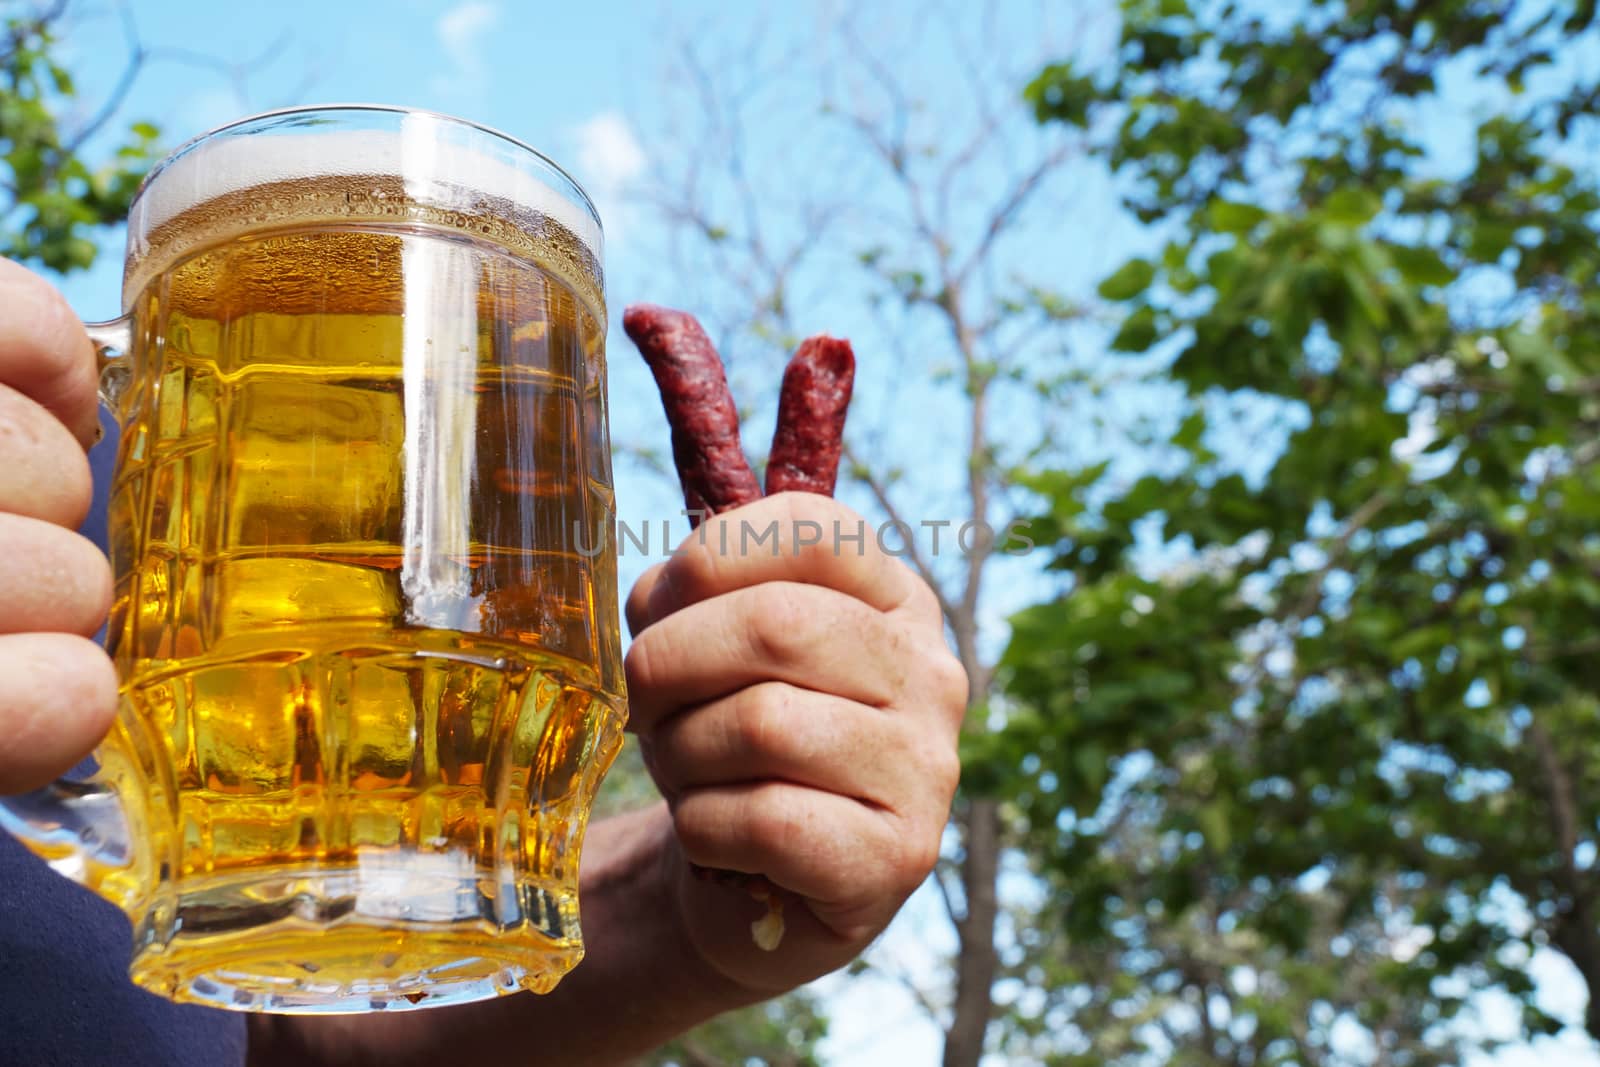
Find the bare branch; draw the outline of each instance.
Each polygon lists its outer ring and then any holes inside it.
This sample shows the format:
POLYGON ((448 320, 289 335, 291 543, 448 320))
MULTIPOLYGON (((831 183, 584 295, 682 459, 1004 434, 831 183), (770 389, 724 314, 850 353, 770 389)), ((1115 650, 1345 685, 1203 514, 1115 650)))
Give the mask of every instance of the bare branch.
POLYGON ((293 40, 292 32, 285 31, 270 42, 254 56, 240 62, 230 62, 196 50, 173 46, 148 46, 143 42, 131 7, 125 0, 117 5, 128 55, 117 82, 91 118, 62 146, 65 156, 73 156, 120 111, 142 70, 151 63, 169 61, 192 67, 213 70, 228 77, 242 105, 249 106, 248 78, 251 73, 271 63, 286 51, 293 40))
POLYGON ((862 67, 883 92, 890 104, 889 120, 890 130, 886 138, 878 133, 877 126, 862 116, 854 116, 861 125, 862 130, 879 148, 895 170, 903 172, 908 152, 907 135, 911 105, 898 81, 862 40, 852 20, 841 24, 842 35, 862 67))
POLYGON ((197 68, 212 70, 228 78, 235 95, 243 106, 250 106, 249 78, 252 73, 270 64, 285 52, 294 38, 288 30, 267 43, 255 56, 242 61, 230 62, 195 50, 174 46, 164 46, 149 49, 147 55, 148 60, 170 61, 197 68))
POLYGON ((149 55, 141 42, 131 9, 125 2, 118 6, 129 55, 113 89, 90 120, 64 145, 64 152, 68 157, 75 156, 83 145, 119 111, 149 55))
POLYGON ((918 983, 909 972, 887 960, 881 962, 862 957, 861 962, 874 971, 893 981, 908 993, 926 1015, 931 1019, 938 1020, 945 1012, 918 983))
POLYGON ((987 260, 995 242, 1007 231, 1047 177, 1072 155, 1077 146, 1070 142, 1063 142, 1036 163, 1012 188, 1005 199, 991 213, 989 222, 982 237, 963 263, 953 274, 957 284, 963 283, 977 266, 987 260))
POLYGON ((859 110, 839 109, 845 121, 862 139, 885 165, 906 199, 917 235, 927 244, 942 267, 950 252, 949 243, 927 212, 923 184, 910 172, 910 149, 906 137, 911 104, 884 63, 854 34, 846 36, 853 56, 877 81, 891 103, 890 119, 891 132, 884 132, 880 120, 859 110))
POLYGON ((979 124, 971 138, 950 156, 935 183, 935 201, 937 214, 940 219, 948 219, 951 193, 954 183, 963 171, 979 158, 998 132, 998 121, 987 120, 979 124))

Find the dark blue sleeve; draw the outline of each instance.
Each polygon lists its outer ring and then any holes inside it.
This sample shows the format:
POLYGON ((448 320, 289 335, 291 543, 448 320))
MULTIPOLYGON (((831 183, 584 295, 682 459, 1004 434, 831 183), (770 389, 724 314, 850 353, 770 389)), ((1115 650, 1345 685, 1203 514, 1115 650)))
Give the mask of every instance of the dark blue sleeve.
MULTIPOLYGON (((246 1046, 245 1021, 241 1014, 187 1005, 177 1005, 134 987, 126 975, 132 947, 129 923, 117 908, 59 876, 10 837, 0 831, 0 1067, 238 1067, 244 1063, 246 1046)), ((104 547, 109 468, 114 456, 114 428, 108 428, 108 438, 90 453, 97 493, 83 532, 104 547)))

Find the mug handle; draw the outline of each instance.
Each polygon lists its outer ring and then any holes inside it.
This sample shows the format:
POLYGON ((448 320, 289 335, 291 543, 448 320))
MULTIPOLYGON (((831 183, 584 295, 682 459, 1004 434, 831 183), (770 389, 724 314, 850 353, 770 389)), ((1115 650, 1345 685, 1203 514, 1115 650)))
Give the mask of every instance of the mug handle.
MULTIPOLYGON (((92 890, 133 914, 150 891, 148 846, 140 841, 119 787, 129 781, 136 761, 118 724, 95 751, 96 769, 84 780, 61 779, 29 793, 0 798, 0 827, 13 835, 57 872, 92 890)), ((132 342, 132 318, 128 316, 85 326, 94 345, 99 374, 100 402, 114 412, 132 375, 126 357, 132 342)))

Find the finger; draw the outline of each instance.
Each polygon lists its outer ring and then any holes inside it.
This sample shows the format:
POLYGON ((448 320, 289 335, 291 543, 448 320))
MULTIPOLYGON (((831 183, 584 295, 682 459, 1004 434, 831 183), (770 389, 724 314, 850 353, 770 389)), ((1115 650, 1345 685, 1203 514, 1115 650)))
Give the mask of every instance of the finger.
POLYGON ((826 587, 856 598, 883 612, 906 611, 925 623, 940 625, 931 590, 897 559, 882 550, 872 528, 855 512, 832 499, 809 493, 781 493, 709 519, 680 545, 647 595, 649 621, 657 621, 681 608, 731 591, 775 580, 795 581, 826 587))
POLYGON ((778 886, 807 898, 820 918, 837 929, 843 924, 870 926, 887 918, 920 883, 937 859, 940 826, 911 826, 839 795, 789 783, 765 782, 688 791, 672 805, 674 826, 684 857, 703 867, 763 875, 778 886))
POLYGON ((765 682, 664 720, 648 737, 649 761, 657 784, 669 799, 690 788, 777 779, 847 796, 870 806, 897 809, 916 791, 917 782, 950 774, 948 767, 935 772, 928 764, 939 759, 933 737, 919 738, 906 719, 835 696, 777 682, 765 682))
POLYGON ((88 540, 75 532, 35 518, 0 513, 0 588, 7 591, 0 609, 0 633, 53 632, 92 635, 106 619, 109 608, 112 583, 108 559, 88 540))
POLYGON ((95 362, 92 347, 80 321, 59 293, 45 281, 12 261, 0 259, 0 381, 31 397, 65 424, 84 448, 92 444, 98 436, 95 362))
POLYGON ((665 564, 655 564, 648 568, 638 579, 631 590, 625 604, 625 616, 631 635, 636 636, 652 621, 648 608, 649 598, 653 589, 660 580, 665 564))
POLYGON ((39 787, 71 768, 97 744, 109 727, 117 704, 117 675, 104 650, 85 638, 65 634, 37 633, 0 636, 0 794, 13 794, 39 787))
POLYGON ((643 732, 674 711, 723 697, 754 683, 776 680, 881 707, 906 690, 917 638, 899 621, 888 618, 858 600, 835 591, 789 582, 770 582, 690 605, 644 630, 631 645, 624 663, 630 697, 630 728, 643 732))
POLYGON ((86 453, 66 427, 36 401, 0 383, 0 511, 28 516, 75 529, 87 514, 92 498, 92 481, 86 453))

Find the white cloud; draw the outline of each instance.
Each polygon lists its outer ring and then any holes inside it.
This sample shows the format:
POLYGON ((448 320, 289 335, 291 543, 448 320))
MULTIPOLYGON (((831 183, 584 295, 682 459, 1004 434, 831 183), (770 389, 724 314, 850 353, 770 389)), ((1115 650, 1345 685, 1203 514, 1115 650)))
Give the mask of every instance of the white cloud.
POLYGON ((620 188, 637 176, 645 167, 646 155, 627 120, 616 111, 607 111, 594 116, 577 127, 575 135, 577 143, 577 161, 586 181, 601 187, 620 188))
POLYGON ((436 22, 436 35, 441 48, 451 67, 448 73, 435 76, 432 80, 433 91, 444 93, 451 90, 471 92, 481 91, 487 83, 486 63, 482 51, 483 38, 499 19, 499 8, 486 0, 466 0, 445 12, 436 22))
POLYGON ((617 243, 627 209, 624 198, 628 185, 644 171, 649 159, 629 121, 617 111, 605 111, 590 117, 572 130, 576 176, 595 202, 605 225, 608 243, 617 243))

